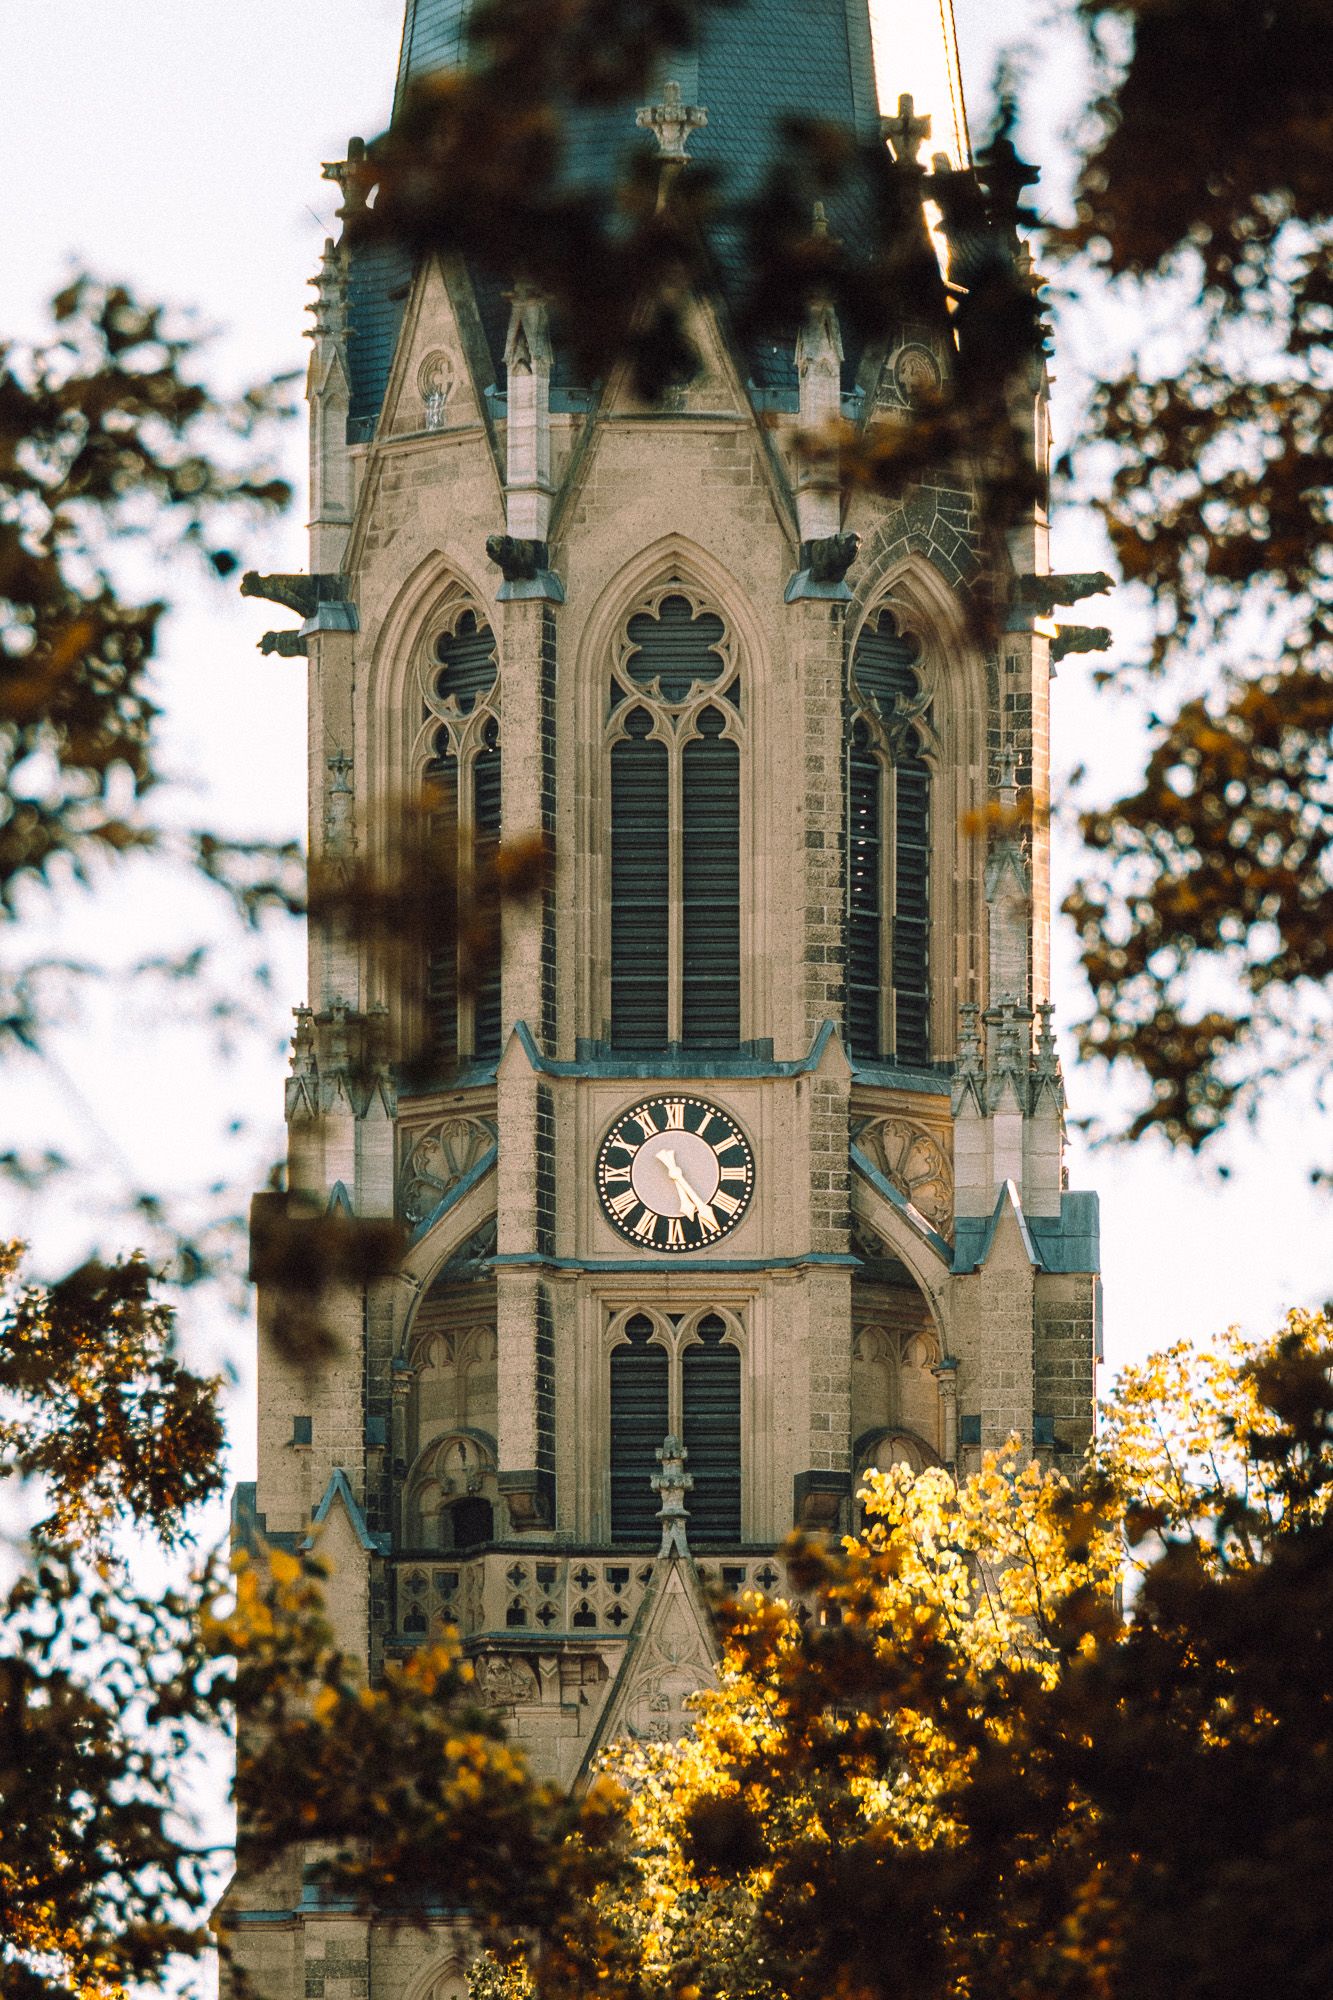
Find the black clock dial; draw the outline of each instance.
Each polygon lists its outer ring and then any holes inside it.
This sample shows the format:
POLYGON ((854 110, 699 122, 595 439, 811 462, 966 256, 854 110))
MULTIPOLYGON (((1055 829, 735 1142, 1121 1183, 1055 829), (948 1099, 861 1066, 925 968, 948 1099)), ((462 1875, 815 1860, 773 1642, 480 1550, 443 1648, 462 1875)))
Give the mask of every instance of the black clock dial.
POLYGON ((735 1120, 714 1104, 693 1096, 660 1095, 641 1102, 618 1119, 601 1143, 596 1170, 599 1199, 610 1224, 640 1248, 675 1254, 698 1250, 716 1242, 736 1228, 748 1210, 754 1188, 754 1155, 735 1120))

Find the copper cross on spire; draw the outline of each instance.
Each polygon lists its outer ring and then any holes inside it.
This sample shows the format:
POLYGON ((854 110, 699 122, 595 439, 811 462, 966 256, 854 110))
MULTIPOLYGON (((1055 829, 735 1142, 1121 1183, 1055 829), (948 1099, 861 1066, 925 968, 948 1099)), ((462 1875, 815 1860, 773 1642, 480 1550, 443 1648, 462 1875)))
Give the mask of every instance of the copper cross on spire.
POLYGON ((929 114, 918 117, 914 115, 914 100, 912 94, 904 93, 899 96, 896 116, 880 118, 880 135, 892 145, 895 160, 902 164, 916 164, 920 147, 931 134, 931 118, 929 114))
POLYGON ((684 105, 679 84, 669 80, 664 86, 662 103, 640 107, 635 115, 638 127, 653 130, 657 138, 663 160, 681 163, 686 160, 688 140, 692 132, 707 124, 707 112, 702 106, 684 105))

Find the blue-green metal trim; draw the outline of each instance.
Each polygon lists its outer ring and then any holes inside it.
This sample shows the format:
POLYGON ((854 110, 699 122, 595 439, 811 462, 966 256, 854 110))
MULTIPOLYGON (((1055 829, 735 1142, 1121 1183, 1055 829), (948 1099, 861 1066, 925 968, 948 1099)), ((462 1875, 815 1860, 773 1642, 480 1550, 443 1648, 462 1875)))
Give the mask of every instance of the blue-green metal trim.
POLYGON ((475 1187, 495 1167, 498 1155, 498 1146, 493 1144, 481 1157, 443 1196, 433 1211, 413 1230, 410 1241, 416 1243, 475 1187))
POLYGON ((835 1032, 832 1021, 824 1021, 817 1032, 807 1056, 793 1060, 775 1060, 723 1054, 714 1056, 678 1049, 639 1058, 618 1054, 569 1060, 550 1059, 541 1053, 525 1021, 515 1023, 514 1032, 532 1069, 539 1074, 563 1078, 701 1078, 724 1079, 793 1077, 810 1073, 818 1067, 835 1032))
POLYGON ((539 600, 560 604, 565 603, 565 591, 561 581, 552 571, 540 570, 533 577, 502 581, 496 592, 497 601, 539 600))
POLYGON ((549 1257, 533 1253, 499 1253, 488 1260, 492 1267, 523 1267, 560 1272, 586 1273, 671 1272, 707 1272, 711 1274, 749 1274, 813 1266, 855 1269, 861 1261, 850 1255, 808 1252, 786 1257, 757 1258, 729 1260, 717 1258, 702 1259, 691 1257, 686 1261, 679 1256, 667 1259, 549 1257))
POLYGON ((832 581, 815 581, 808 569, 802 569, 793 573, 786 585, 783 600, 786 604, 809 600, 851 602, 853 595, 850 587, 844 580, 832 581))
MULTIPOLYGON (((327 1519, 335 1500, 341 1498, 362 1548, 371 1554, 388 1555, 391 1549, 391 1537, 386 1534, 374 1534, 367 1527, 363 1513, 353 1494, 345 1473, 341 1468, 336 1468, 331 1475, 323 1496, 312 1517, 312 1527, 319 1527, 327 1519)), ((313 1543, 313 1534, 301 1546, 309 1548, 313 1543)))
POLYGON ((873 1164, 854 1143, 850 1149, 851 1162, 855 1170, 901 1215, 916 1235, 949 1267, 953 1267, 954 1253, 948 1242, 933 1229, 907 1199, 873 1164))
POLYGON ((951 1091, 952 1062, 928 1070, 903 1067, 887 1064, 859 1062, 851 1057, 853 1083, 947 1097, 951 1091))

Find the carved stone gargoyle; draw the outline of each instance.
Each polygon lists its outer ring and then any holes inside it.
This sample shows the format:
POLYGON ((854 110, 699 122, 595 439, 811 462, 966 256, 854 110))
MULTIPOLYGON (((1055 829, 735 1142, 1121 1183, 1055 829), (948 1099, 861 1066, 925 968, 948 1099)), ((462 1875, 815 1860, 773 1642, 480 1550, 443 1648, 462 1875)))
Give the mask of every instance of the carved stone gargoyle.
POLYGON ((308 650, 306 638, 298 629, 266 632, 258 643, 260 652, 265 655, 276 654, 282 657, 306 656, 308 650))
POLYGON ((319 603, 340 600, 346 596, 345 580, 336 573, 283 573, 263 574, 248 570, 241 579, 240 594, 284 606, 304 618, 311 616, 319 603))
POLYGON ((1065 625, 1059 625, 1050 643, 1050 656, 1053 667, 1068 655, 1094 653, 1108 650, 1112 643, 1112 633, 1108 628, 1065 625))
MULTIPOLYGON (((337 573, 260 573, 248 570, 240 581, 240 594, 280 605, 309 620, 321 603, 344 600, 346 596, 346 580, 337 573)), ((297 631, 266 632, 259 642, 259 649, 264 655, 275 654, 282 657, 305 655, 308 649, 305 638, 297 631)))
POLYGON ((799 555, 800 568, 806 572, 813 583, 841 583, 859 553, 861 537, 855 533, 846 533, 802 542, 799 555))
POLYGON ((549 550, 547 541, 515 537, 506 534, 488 537, 485 545, 487 557, 500 569, 506 583, 534 580, 549 568, 549 550))
POLYGON ((1056 606, 1072 605, 1087 597, 1108 592, 1113 588, 1114 579, 1104 572, 1038 575, 1028 574, 1018 576, 1015 583, 1014 608, 1029 615, 1049 617, 1056 606))

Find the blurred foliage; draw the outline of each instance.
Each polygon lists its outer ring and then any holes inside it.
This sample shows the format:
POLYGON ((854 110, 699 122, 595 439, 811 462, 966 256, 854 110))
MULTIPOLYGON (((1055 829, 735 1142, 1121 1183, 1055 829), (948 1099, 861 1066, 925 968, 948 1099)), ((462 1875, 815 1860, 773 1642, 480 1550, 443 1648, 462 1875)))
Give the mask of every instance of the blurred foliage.
POLYGON ((852 427, 805 441, 814 456, 836 451, 842 479, 898 496, 926 469, 965 464, 982 497, 981 522, 993 561, 967 602, 980 630, 994 633, 1005 535, 1044 490, 1044 468, 1034 467, 1029 408, 1041 378, 1044 333, 1035 283, 1017 236, 1024 188, 1038 177, 1014 153, 1012 104, 974 169, 955 173, 942 157, 928 177, 916 160, 918 142, 864 142, 830 122, 786 117, 773 134, 773 154, 757 193, 740 196, 712 165, 662 160, 652 139, 633 143, 633 109, 657 88, 662 58, 693 49, 711 11, 744 0, 704 0, 701 5, 623 6, 611 0, 485 0, 470 17, 468 67, 416 80, 390 128, 341 168, 348 242, 461 256, 510 284, 516 274, 552 302, 557 337, 581 381, 600 384, 626 371, 635 390, 650 402, 693 376, 700 361, 691 323, 696 296, 726 293, 728 323, 741 347, 763 339, 791 343, 812 306, 832 304, 850 345, 878 352, 896 322, 939 328, 954 359, 943 384, 908 426, 852 427), (571 171, 570 125, 585 113, 616 103, 625 108, 626 147, 594 180, 571 171), (956 282, 947 298, 922 203, 938 205, 956 282), (841 236, 826 219, 845 212, 851 222, 841 236))
POLYGON ((1139 1073, 1150 1093, 1130 1126, 1198 1149, 1237 1110, 1252 1110, 1273 1078, 1304 1064, 1326 1079, 1333 1051, 1328 1005, 1333 909, 1333 571, 1328 560, 1333 464, 1333 15, 1323 0, 1281 0, 1257 10, 1244 0, 1081 0, 1099 81, 1077 183, 1077 220, 1053 238, 1073 274, 1099 273, 1144 326, 1168 317, 1172 331, 1096 386, 1083 438, 1085 476, 1096 480, 1109 445, 1111 470, 1098 503, 1124 578, 1145 591, 1153 617, 1146 656, 1122 674, 1167 679, 1142 787, 1082 818, 1094 862, 1065 905, 1077 925, 1097 1009, 1082 1031, 1082 1050, 1139 1073))
POLYGON ((228 401, 194 378, 199 342, 163 309, 82 273, 51 302, 56 337, 41 347, 0 347, 0 910, 12 917, 21 882, 47 878, 58 855, 84 878, 94 858, 152 844, 154 832, 135 807, 157 780, 150 667, 166 605, 126 598, 108 570, 110 546, 129 537, 150 538, 155 548, 194 548, 216 575, 228 576, 238 563, 223 537, 246 517, 285 507, 291 490, 271 469, 262 442, 286 404, 282 384, 265 385, 228 401))
POLYGON ((370 1681, 329 1622, 317 1549, 257 1546, 228 1579, 209 1564, 149 1592, 121 1555, 121 1529, 188 1542, 190 1511, 218 1482, 213 1389, 178 1364, 166 1315, 134 1266, 14 1294, 11 1247, 0 1346, 6 1361, 0 1470, 54 1502, 32 1531, 0 1613, 0 1937, 5 1992, 21 2000, 110 1999, 209 1948, 204 1916, 216 1851, 193 1840, 181 1776, 210 1732, 240 1716, 241 1858, 392 1923, 416 1923, 429 1906, 466 1907, 485 2000, 575 2000, 593 1990, 634 2000, 852 2000, 1037 2000, 1240 2000, 1259 1990, 1322 1997, 1333 1969, 1321 1903, 1333 1695, 1333 1325, 1299 1313, 1268 1343, 1171 1348, 1120 1379, 1087 1465, 1073 1480, 1005 1450, 956 1484, 943 1470, 872 1474, 861 1533, 836 1547, 795 1536, 784 1552, 791 1602, 748 1596, 719 1609, 724 1644, 717 1685, 694 1698, 695 1728, 678 1744, 617 1745, 578 1800, 536 1782, 483 1703, 453 1635, 442 1631, 370 1681), (1127 1603, 1120 1588, 1126 1540, 1139 1573, 1127 1603))
POLYGON ((1332 1803, 1327 1745, 1333 1720, 1333 1324, 1296 1313, 1273 1340, 1253 1348, 1231 1335, 1208 1354, 1173 1348, 1120 1380, 1101 1441, 1078 1481, 999 1452, 956 1487, 944 1472, 873 1474, 864 1532, 836 1549, 794 1539, 785 1555, 799 1604, 746 1597, 726 1608, 718 1686, 694 1698, 695 1730, 677 1745, 621 1746, 603 1769, 625 1790, 630 1865, 598 1892, 616 1955, 576 1966, 565 1949, 475 1983, 488 1998, 603 1992, 675 2000, 960 2000, 1247 2000, 1254 1992, 1325 1995, 1333 1965, 1322 1909, 1322 1828, 1332 1803), (1140 1550, 1140 1579, 1128 1605, 1117 1588, 1124 1537, 1140 1550))
POLYGON ((54 1287, 17 1287, 18 1245, 0 1252, 0 1479, 11 1481, 9 1517, 39 1513, 28 1535, 10 1537, 0 1628, 0 1979, 7 2000, 118 2000, 130 1979, 156 1977, 176 1951, 197 1954, 207 1941, 202 1922, 217 1853, 196 1842, 181 1788, 204 1731, 216 1726, 226 1700, 225 1678, 204 1649, 198 1614, 202 1594, 222 1584, 177 1562, 178 1575, 152 1590, 143 1574, 162 1552, 189 1540, 189 1512, 223 1485, 217 1383, 192 1374, 175 1356, 171 1315, 155 1301, 142 1263, 85 1267, 54 1287))

